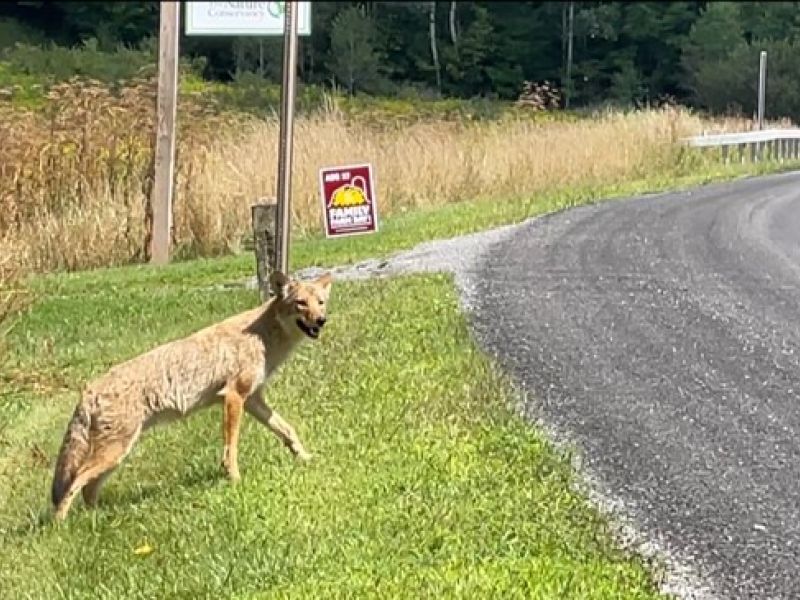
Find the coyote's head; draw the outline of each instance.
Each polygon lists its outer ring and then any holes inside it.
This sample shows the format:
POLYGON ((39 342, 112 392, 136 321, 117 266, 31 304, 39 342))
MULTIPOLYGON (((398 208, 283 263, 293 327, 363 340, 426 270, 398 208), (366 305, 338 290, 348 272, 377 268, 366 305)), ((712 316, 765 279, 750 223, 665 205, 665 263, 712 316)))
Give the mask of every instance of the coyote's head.
POLYGON ((278 316, 283 326, 287 331, 298 330, 310 338, 316 339, 319 335, 322 328, 326 322, 327 306, 332 280, 331 274, 327 273, 312 281, 300 281, 290 278, 278 271, 274 271, 270 277, 270 285, 276 297, 278 316))

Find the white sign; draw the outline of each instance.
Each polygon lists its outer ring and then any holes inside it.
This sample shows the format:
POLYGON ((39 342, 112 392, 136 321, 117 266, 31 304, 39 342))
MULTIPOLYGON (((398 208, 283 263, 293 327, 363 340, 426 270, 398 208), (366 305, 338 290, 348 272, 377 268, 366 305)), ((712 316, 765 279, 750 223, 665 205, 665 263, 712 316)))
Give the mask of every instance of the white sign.
MULTIPOLYGON (((252 35, 256 36, 283 35, 285 18, 284 9, 285 2, 202 2, 186 1, 185 5, 186 11, 186 35, 252 35)), ((298 35, 311 35, 311 2, 292 2, 298 12, 298 35)))

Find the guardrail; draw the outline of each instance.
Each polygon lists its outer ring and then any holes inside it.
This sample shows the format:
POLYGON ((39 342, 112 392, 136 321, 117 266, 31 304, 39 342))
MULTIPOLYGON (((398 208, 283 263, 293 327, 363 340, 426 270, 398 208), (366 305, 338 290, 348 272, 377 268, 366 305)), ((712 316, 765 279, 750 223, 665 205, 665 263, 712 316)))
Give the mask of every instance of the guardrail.
POLYGON ((749 148, 750 159, 755 162, 762 160, 776 160, 780 162, 800 159, 800 129, 771 129, 764 130, 718 134, 710 134, 691 137, 683 140, 693 147, 708 148, 720 148, 722 156, 727 163, 730 159, 730 147, 738 147, 739 160, 744 163, 746 152, 749 148))

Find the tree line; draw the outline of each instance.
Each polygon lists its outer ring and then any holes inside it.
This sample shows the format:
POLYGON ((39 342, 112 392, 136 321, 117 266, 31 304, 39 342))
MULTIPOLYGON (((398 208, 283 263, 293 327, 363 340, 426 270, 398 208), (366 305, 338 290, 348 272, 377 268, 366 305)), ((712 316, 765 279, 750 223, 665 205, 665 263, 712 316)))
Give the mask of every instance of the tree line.
MULTIPOLYGON (((610 102, 626 105, 656 102, 666 98, 719 112, 731 110, 752 114, 757 98, 758 55, 762 49, 768 52, 768 116, 800 116, 800 2, 312 2, 312 35, 300 39, 302 81, 319 85, 334 85, 352 94, 517 98, 525 82, 548 82, 560 89, 564 104, 581 106, 610 102)), ((99 48, 111 52, 123 45, 152 47, 158 20, 158 2, 0 2, 0 49, 14 41, 43 44, 75 45, 91 39, 99 48)), ((202 59, 205 78, 227 80, 254 73, 272 81, 280 80, 281 38, 227 37, 209 38, 183 37, 182 54, 189 59, 202 59)))

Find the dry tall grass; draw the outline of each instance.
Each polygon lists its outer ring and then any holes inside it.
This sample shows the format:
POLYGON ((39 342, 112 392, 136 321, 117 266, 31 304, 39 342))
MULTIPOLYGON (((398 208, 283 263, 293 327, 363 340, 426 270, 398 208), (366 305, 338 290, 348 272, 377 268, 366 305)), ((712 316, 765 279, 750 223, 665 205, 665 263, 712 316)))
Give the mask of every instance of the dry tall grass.
POLYGON ((6 357, 6 349, 4 341, 8 323, 11 319, 15 315, 27 305, 31 299, 26 290, 22 287, 21 282, 24 273, 22 263, 18 256, 11 251, 12 247, 7 240, 0 239, 0 367, 1 369, 6 357))
MULTIPOLYGON (((668 172, 681 164, 678 138, 708 129, 710 124, 682 109, 667 108, 626 114, 609 112, 584 121, 540 124, 525 119, 470 123, 419 122, 396 127, 352 123, 333 112, 296 120, 293 189, 293 221, 301 231, 322 229, 317 173, 320 166, 366 161, 375 164, 381 216, 401 210, 477 198, 507 199, 557 186, 603 184, 668 172)), ((130 262, 144 257, 146 209, 152 178, 153 84, 139 81, 115 94, 101 85, 72 83, 52 89, 48 111, 39 114, 0 109, 0 235, 5 235, 15 249, 17 261, 35 270, 73 269, 130 262)), ((250 204, 260 197, 275 195, 278 142, 278 122, 216 115, 186 97, 181 104, 174 222, 176 243, 183 253, 210 255, 236 249, 250 230, 250 204)))

